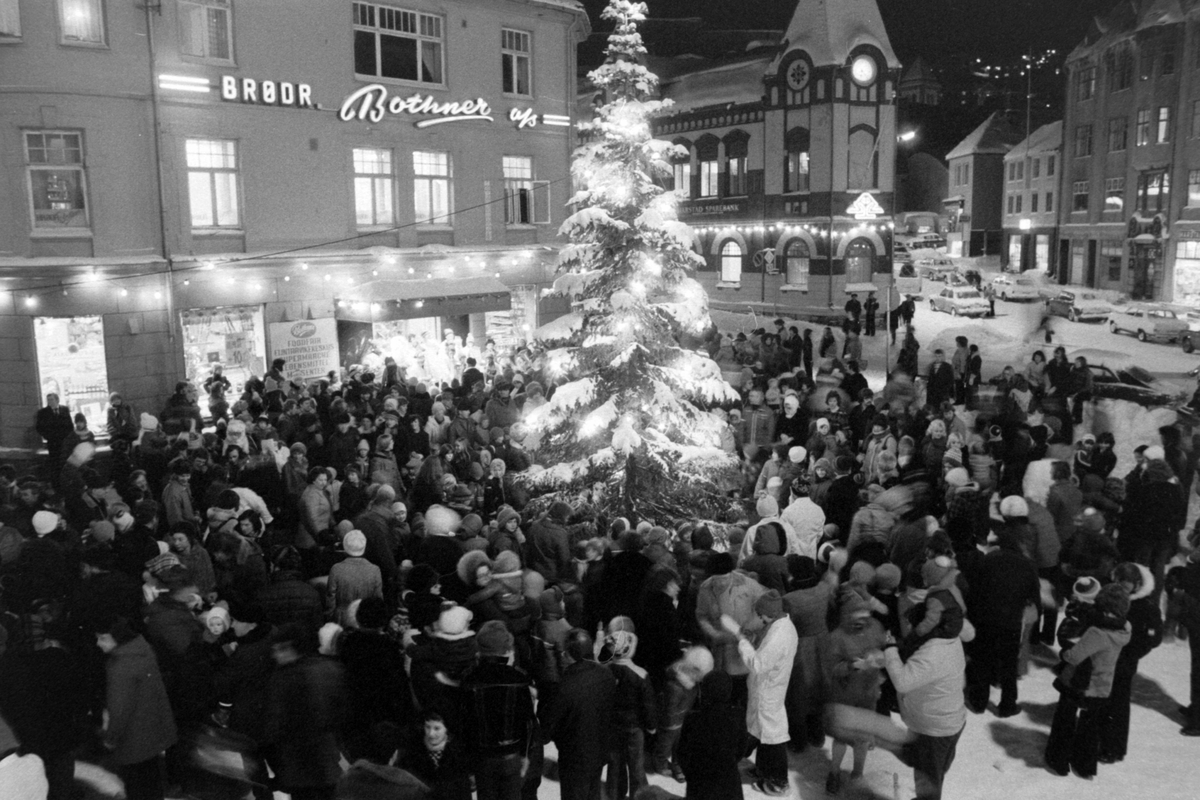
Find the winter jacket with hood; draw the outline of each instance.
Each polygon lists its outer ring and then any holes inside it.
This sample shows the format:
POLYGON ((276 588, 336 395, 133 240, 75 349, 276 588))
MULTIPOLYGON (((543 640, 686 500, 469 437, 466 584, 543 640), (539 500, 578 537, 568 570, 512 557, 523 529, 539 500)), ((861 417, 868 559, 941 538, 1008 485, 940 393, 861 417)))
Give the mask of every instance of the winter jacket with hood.
POLYGON ((1111 692, 1115 668, 1121 649, 1131 641, 1131 625, 1126 621, 1116 621, 1102 616, 1093 608, 1092 623, 1073 646, 1066 648, 1059 653, 1064 665, 1054 685, 1061 691, 1074 691, 1090 698, 1107 698, 1111 692))
POLYGON ((1120 534, 1145 543, 1174 543, 1178 532, 1186 523, 1187 502, 1179 485, 1165 461, 1155 459, 1147 462, 1140 483, 1130 487, 1120 534))
POLYGON ((755 617, 753 606, 760 596, 766 593, 767 589, 742 571, 735 571, 727 574, 710 576, 700 587, 697 595, 696 618, 707 639, 714 658, 715 668, 731 675, 747 675, 747 668, 738 651, 736 639, 721 626, 720 618, 722 614, 727 614, 744 627, 755 617))

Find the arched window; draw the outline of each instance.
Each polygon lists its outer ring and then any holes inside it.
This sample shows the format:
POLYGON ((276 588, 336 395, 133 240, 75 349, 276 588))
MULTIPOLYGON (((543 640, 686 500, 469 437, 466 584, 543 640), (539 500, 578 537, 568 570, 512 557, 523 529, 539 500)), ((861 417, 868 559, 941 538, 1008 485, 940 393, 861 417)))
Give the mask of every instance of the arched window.
POLYGON ((673 191, 679 199, 685 200, 690 198, 692 190, 691 142, 685 138, 678 138, 673 140, 673 144, 685 148, 688 152, 687 156, 682 156, 672 159, 673 181, 673 191))
POLYGON ((877 163, 876 140, 874 131, 864 126, 851 131, 849 138, 849 161, 848 188, 852 190, 871 189, 877 186, 877 163))
POLYGON ((697 170, 699 177, 699 197, 715 197, 719 195, 719 154, 720 140, 710 134, 706 134, 698 139, 695 144, 697 157, 697 170))
POLYGON ((786 152, 785 169, 785 192, 804 192, 809 191, 810 157, 810 135, 808 130, 804 128, 794 128, 787 133, 785 141, 786 152))
POLYGON ((721 270, 720 281, 730 283, 740 283, 743 258, 742 250, 737 242, 732 240, 725 243, 721 249, 720 260, 721 270))
POLYGON ((737 128, 724 137, 726 163, 725 164, 726 196, 739 196, 748 194, 747 171, 747 160, 749 144, 749 134, 737 128))
POLYGON ((851 242, 847 247, 843 258, 847 283, 859 283, 870 282, 873 276, 875 263, 875 248, 869 240, 859 238, 851 242))
POLYGON ((786 283, 791 286, 807 292, 810 263, 810 250, 806 242, 800 239, 793 239, 787 246, 784 252, 786 283))

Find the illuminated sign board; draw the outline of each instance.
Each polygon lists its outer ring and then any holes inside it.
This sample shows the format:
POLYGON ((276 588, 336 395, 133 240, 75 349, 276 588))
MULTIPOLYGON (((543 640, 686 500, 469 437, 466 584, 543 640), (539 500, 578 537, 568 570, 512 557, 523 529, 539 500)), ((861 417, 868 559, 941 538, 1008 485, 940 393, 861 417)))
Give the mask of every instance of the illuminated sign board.
POLYGON ((872 220, 884 215, 886 212, 869 192, 863 192, 847 209, 847 214, 852 215, 855 219, 862 220, 872 220))
MULTIPOLYGON (((454 101, 440 101, 433 96, 417 93, 404 97, 391 95, 386 87, 377 83, 364 86, 345 98, 338 112, 339 119, 343 121, 357 120, 378 123, 388 116, 423 116, 412 124, 419 129, 453 122, 474 121, 496 122, 495 112, 485 98, 454 101)), ((531 109, 513 108, 508 113, 508 119, 520 129, 533 127, 540 123, 548 126, 567 127, 571 125, 569 116, 543 114, 539 115, 531 109)))
POLYGON ((207 78, 167 74, 158 74, 158 88, 163 91, 208 94, 218 89, 222 100, 247 104, 312 109, 319 109, 320 105, 313 101, 311 84, 244 78, 224 74, 216 84, 207 78))

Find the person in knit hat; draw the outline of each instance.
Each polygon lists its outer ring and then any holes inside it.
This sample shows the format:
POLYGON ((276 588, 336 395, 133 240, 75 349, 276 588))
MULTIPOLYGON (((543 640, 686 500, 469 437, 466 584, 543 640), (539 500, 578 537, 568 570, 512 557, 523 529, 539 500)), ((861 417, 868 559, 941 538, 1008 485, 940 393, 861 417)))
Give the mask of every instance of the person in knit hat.
POLYGON ((748 733, 755 741, 757 751, 756 762, 759 778, 753 785, 756 790, 772 796, 783 796, 789 792, 786 745, 790 738, 785 702, 788 683, 798 645, 798 636, 794 625, 785 610, 780 592, 771 590, 758 597, 754 604, 755 624, 765 629, 756 648, 744 635, 737 621, 725 614, 721 620, 723 627, 738 638, 738 652, 749 671, 747 708, 746 715, 748 733))
POLYGON ((510 506, 504 506, 497 512, 495 529, 488 529, 488 552, 494 556, 500 552, 507 550, 519 552, 525 541, 524 533, 520 530, 521 515, 510 506))
POLYGON ((765 587, 783 593, 786 589, 788 574, 787 562, 784 556, 787 551, 787 537, 780 520, 763 521, 756 528, 753 539, 754 554, 742 563, 742 569, 757 576, 758 582, 765 587))
POLYGON ((349 607, 354 601, 369 597, 383 598, 383 580, 380 568, 366 559, 367 538, 361 530, 349 530, 342 538, 342 546, 347 558, 330 568, 327 584, 327 601, 334 614, 334 620, 345 628, 349 626, 349 607))
POLYGON ((421 708, 440 710, 445 715, 448 728, 461 731, 462 720, 456 692, 454 688, 476 661, 478 650, 475 631, 469 628, 474 615, 467 608, 456 605, 447 605, 442 608, 430 634, 417 634, 405 651, 410 659, 410 676, 414 695, 421 708))
POLYGON ((1105 585, 1096 595, 1087 626, 1077 641, 1060 651, 1061 666, 1054 684, 1060 694, 1045 751, 1047 768, 1056 775, 1065 776, 1071 771, 1083 779, 1093 779, 1097 770, 1103 714, 1112 688, 1113 677, 1120 652, 1131 640, 1131 628, 1126 619, 1130 605, 1130 594, 1120 582, 1105 585))
POLYGON ((966 607, 965 601, 957 583, 959 572, 952 559, 946 555, 927 559, 921 569, 922 582, 927 592, 922 613, 910 612, 913 630, 900 645, 901 656, 914 652, 929 638, 953 639, 959 636, 963 629, 966 607))
POLYGON ((835 724, 836 715, 831 713, 838 705, 874 710, 877 706, 883 681, 882 668, 884 664, 882 651, 886 635, 882 624, 874 618, 868 601, 858 592, 845 586, 838 594, 837 602, 839 625, 829 636, 825 661, 829 704, 826 716, 828 728, 834 740, 831 749, 831 768, 826 783, 826 793, 837 794, 842 786, 841 764, 848 748, 853 750, 852 780, 862 777, 868 747, 870 742, 835 724))
MULTIPOLYGON (((653 771, 682 783, 687 779, 678 761, 677 747, 684 724, 697 698, 700 683, 713 671, 714 665, 712 654, 704 647, 694 646, 689 648, 668 668, 659 721, 659 731, 655 741, 653 756, 653 771)), ((737 730, 743 728, 739 719, 737 730)))
POLYGON ((488 539, 482 533, 484 527, 482 518, 477 513, 468 513, 463 518, 457 534, 460 544, 464 551, 478 550, 483 551, 487 549, 489 545, 488 539))
POLYGON ((606 783, 607 797, 621 800, 627 793, 631 796, 648 785, 644 758, 646 738, 656 733, 658 713, 654 688, 645 669, 635 662, 639 639, 633 622, 629 618, 618 616, 610 622, 604 648, 612 655, 608 667, 617 685, 613 708, 614 738, 610 750, 606 783))

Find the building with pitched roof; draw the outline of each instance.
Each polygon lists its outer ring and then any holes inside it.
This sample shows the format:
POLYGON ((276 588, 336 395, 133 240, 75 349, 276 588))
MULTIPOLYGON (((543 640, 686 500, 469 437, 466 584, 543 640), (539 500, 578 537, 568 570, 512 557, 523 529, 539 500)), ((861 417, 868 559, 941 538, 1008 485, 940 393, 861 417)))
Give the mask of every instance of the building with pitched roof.
POLYGON ((935 106, 941 104, 942 92, 942 86, 932 69, 922 57, 918 56, 904 70, 898 86, 898 95, 900 102, 921 105, 935 106))
POLYGON ((973 256, 998 254, 1001 244, 1003 188, 1004 184, 1004 158, 1023 137, 1007 118, 998 112, 994 112, 945 156, 949 167, 949 194, 943 202, 943 212, 949 222, 947 240, 951 253, 973 256))
POLYGON ((1062 200, 1058 192, 1059 171, 1062 161, 1062 121, 1056 121, 1037 129, 1023 141, 1017 144, 1004 158, 1004 213, 1003 220, 1004 240, 1000 261, 1006 269, 1016 272, 1035 270, 1053 273, 1057 265, 1058 205, 1062 200))

